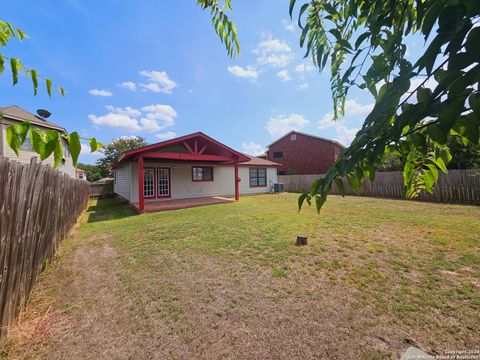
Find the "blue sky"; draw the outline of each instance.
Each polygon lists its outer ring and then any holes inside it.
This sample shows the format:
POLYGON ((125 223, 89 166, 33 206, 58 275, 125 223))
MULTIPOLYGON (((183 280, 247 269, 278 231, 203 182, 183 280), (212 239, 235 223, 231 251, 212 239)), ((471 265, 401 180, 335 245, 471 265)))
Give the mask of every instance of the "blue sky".
MULTIPOLYGON (((208 13, 202 11, 193 0, 171 1, 69 1, 29 0, 8 2, 2 5, 2 19, 22 28, 29 36, 25 41, 12 43, 5 52, 6 56, 20 57, 28 67, 36 68, 41 75, 47 76, 67 90, 65 98, 57 94, 49 98, 43 88, 35 98, 30 81, 23 76, 15 87, 11 87, 11 74, 6 71, 0 78, 1 106, 16 104, 32 112, 39 108, 45 108, 52 112, 51 120, 72 131, 78 130, 82 137, 96 137, 99 141, 108 142, 117 136, 140 135, 152 143, 171 137, 201 131, 234 148, 255 155, 281 135, 293 129, 338 140, 347 146, 374 102, 367 91, 353 90, 349 95, 345 120, 335 123, 331 122, 332 105, 327 73, 321 75, 313 68, 310 60, 303 59, 303 50, 298 47, 299 29, 288 18, 288 1, 268 0, 257 1, 251 0, 233 1, 234 10, 231 16, 237 26, 242 54, 231 60, 213 30, 208 13)), ((96 155, 82 154, 81 161, 93 163, 96 155)))

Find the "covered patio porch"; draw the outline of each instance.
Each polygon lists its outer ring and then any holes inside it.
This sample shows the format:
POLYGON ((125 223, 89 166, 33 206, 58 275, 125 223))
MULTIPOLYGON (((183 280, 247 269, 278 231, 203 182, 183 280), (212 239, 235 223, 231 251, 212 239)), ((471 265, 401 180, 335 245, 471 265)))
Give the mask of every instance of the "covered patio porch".
POLYGON ((239 163, 249 161, 249 157, 232 149, 201 133, 196 133, 155 144, 123 153, 116 164, 126 162, 131 163, 134 173, 131 178, 135 178, 138 186, 130 187, 134 193, 130 198, 131 203, 140 213, 158 211, 169 210, 230 202, 239 200, 239 163))
MULTIPOLYGON (((171 210, 175 210, 187 208, 198 207, 207 205, 211 205, 229 203, 235 203, 235 198, 215 196, 216 197, 189 198, 191 199, 164 200, 162 201, 144 201, 144 207, 143 212, 154 212, 171 210)), ((133 203, 134 207, 140 212, 139 203, 133 203)))

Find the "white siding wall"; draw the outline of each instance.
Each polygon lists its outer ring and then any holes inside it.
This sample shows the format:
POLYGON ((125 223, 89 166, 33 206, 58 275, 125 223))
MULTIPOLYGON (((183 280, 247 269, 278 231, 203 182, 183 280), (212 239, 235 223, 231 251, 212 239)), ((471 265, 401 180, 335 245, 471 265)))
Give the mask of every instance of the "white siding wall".
MULTIPOLYGON (((213 196, 234 196, 235 192, 234 179, 234 167, 209 164, 203 163, 199 164, 185 163, 174 164, 157 162, 159 163, 145 163, 143 167, 165 167, 170 168, 171 176, 171 199, 178 199, 213 196), (192 166, 213 166, 214 177, 214 181, 208 182, 192 182, 192 166)), ((249 183, 249 167, 245 166, 239 166, 239 176, 241 180, 239 188, 241 194, 254 194, 270 192, 272 189, 273 183, 277 181, 276 167, 267 167, 267 187, 262 187, 250 188, 249 183)), ((129 197, 123 196, 133 202, 138 202, 138 163, 130 163, 130 190, 129 197)), ((117 184, 119 179, 117 171, 117 184)), ((124 167, 117 169, 118 171, 124 167)))
POLYGON ((132 164, 128 163, 120 167, 115 170, 114 191, 116 193, 128 200, 131 201, 130 190, 130 168, 132 164))
POLYGON ((273 191, 273 185, 277 180, 277 171, 276 167, 267 167, 267 187, 258 187, 250 188, 249 181, 249 171, 250 167, 246 166, 239 166, 239 176, 241 180, 240 183, 240 194, 253 194, 264 193, 273 191))
MULTIPOLYGON (((29 164, 32 157, 40 157, 35 151, 20 150, 18 158, 15 153, 9 146, 6 140, 6 130, 10 123, 8 124, 0 124, 1 128, 1 139, 0 144, 2 147, 0 154, 1 155, 21 163, 29 164)), ((65 165, 60 165, 57 169, 62 172, 72 177, 76 178, 76 173, 72 158, 69 153, 64 154, 65 161, 65 165)), ((43 161, 42 163, 51 165, 53 167, 54 160, 52 155, 43 161)), ((9 120, 5 119, 3 121, 7 122, 9 120)), ((46 130, 46 128, 39 128, 43 130, 46 130)), ((16 122, 11 122, 11 124, 18 123, 16 122)))

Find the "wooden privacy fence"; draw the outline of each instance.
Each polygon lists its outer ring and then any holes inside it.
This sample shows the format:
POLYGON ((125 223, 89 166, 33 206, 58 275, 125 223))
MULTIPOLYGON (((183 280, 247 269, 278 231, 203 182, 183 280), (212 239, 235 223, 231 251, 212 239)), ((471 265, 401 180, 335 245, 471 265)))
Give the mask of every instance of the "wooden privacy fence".
POLYGON ((91 182, 89 183, 90 189, 90 196, 93 198, 97 198, 112 197, 114 192, 114 186, 113 179, 107 179, 105 180, 100 180, 95 182, 91 182))
MULTIPOLYGON (((446 174, 440 173, 438 182, 435 186, 433 194, 422 192, 416 200, 451 203, 472 204, 480 205, 480 169, 474 169, 472 170, 451 170, 446 174)), ((403 193, 403 172, 377 172, 373 183, 366 179, 362 186, 360 194, 354 193, 346 181, 344 181, 346 194, 351 195, 357 195, 374 197, 395 198, 404 198, 403 193)), ((323 175, 278 175, 278 181, 285 184, 285 191, 292 192, 298 192, 302 188, 308 191, 312 182, 323 175)), ((335 185, 332 189, 332 194, 339 194, 335 185)))
POLYGON ((23 302, 31 291, 47 260, 51 259, 58 247, 60 241, 64 239, 75 223, 79 215, 86 207, 89 197, 90 190, 87 182, 71 178, 48 166, 37 162, 34 158, 29 165, 23 164, 0 157, 0 339, 2 339, 15 318, 23 302))

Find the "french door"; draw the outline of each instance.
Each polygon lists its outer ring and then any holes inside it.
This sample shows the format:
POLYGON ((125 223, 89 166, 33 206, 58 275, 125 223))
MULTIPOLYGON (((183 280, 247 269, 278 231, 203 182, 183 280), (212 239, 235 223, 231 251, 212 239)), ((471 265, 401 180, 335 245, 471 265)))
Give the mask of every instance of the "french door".
POLYGON ((144 197, 147 198, 154 198, 155 196, 155 169, 151 168, 144 168, 144 197))
POLYGON ((170 191, 170 168, 157 168, 157 197, 161 198, 165 197, 169 197, 171 196, 170 191))

